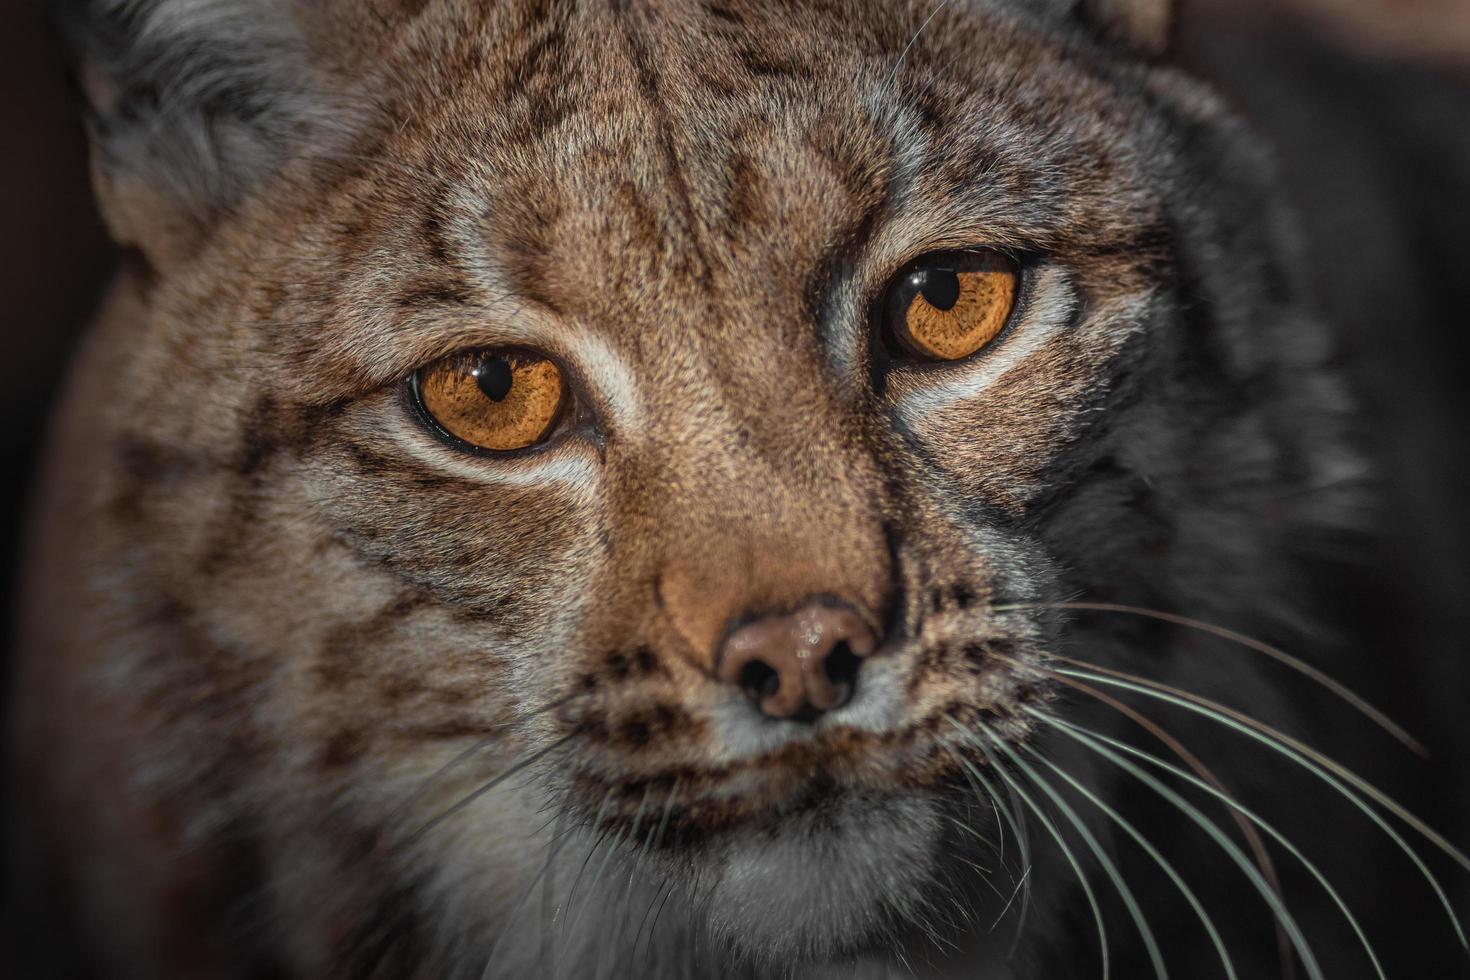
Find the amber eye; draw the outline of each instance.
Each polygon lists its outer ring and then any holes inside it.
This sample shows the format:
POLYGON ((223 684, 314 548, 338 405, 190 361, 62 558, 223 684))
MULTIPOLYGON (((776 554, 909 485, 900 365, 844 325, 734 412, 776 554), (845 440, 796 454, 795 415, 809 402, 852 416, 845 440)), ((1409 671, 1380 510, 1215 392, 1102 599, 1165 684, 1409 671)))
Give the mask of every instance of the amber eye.
POLYGON ((1005 329, 1016 303, 1020 274, 1018 264, 1012 258, 992 250, 952 253, 938 253, 919 259, 890 289, 886 315, 889 331, 911 355, 931 360, 952 361, 971 356, 993 341, 1005 329))
POLYGON ((566 400, 566 386, 560 370, 551 360, 536 353, 516 350, 489 350, 456 353, 418 371, 413 388, 421 409, 444 433, 476 448, 493 451, 511 451, 530 447, 546 439, 555 427, 566 400))

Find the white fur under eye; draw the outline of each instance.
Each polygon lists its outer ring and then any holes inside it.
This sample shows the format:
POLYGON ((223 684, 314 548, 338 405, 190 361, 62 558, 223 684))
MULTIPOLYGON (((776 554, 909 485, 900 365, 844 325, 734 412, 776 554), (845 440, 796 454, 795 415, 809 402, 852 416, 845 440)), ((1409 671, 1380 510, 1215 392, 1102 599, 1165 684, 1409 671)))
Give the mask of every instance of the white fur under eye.
POLYGON ((398 408, 398 417, 391 424, 391 435, 404 451, 425 467, 471 483, 525 487, 542 485, 575 495, 580 505, 591 506, 600 500, 598 467, 595 452, 590 445, 578 445, 575 440, 555 451, 492 460, 459 451, 437 439, 398 408))

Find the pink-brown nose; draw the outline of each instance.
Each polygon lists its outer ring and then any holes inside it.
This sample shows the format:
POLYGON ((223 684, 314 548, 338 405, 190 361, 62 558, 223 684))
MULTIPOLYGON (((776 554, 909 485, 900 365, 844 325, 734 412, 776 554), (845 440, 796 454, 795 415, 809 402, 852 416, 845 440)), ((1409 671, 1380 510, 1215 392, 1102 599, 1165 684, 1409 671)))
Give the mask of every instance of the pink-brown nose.
POLYGON ((740 626, 726 637, 717 660, 716 675, 723 682, 742 687, 767 717, 811 719, 846 704, 855 690, 861 660, 876 651, 878 641, 872 629, 856 611, 834 603, 810 603, 792 613, 765 617, 740 626))

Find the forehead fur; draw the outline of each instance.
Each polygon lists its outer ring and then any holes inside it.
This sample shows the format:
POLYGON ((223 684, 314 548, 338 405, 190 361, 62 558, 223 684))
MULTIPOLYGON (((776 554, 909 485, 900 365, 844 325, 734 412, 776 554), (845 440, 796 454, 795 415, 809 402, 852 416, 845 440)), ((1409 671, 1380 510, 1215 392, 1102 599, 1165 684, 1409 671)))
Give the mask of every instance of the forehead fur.
POLYGON ((346 145, 308 152, 224 235, 230 263, 245 249, 254 268, 266 246, 292 268, 282 280, 337 294, 336 340, 313 351, 320 334, 296 339, 344 385, 370 386, 404 371, 427 350, 389 351, 383 336, 419 314, 443 317, 512 297, 628 338, 697 318, 705 333, 723 323, 795 350, 812 344, 843 287, 869 292, 906 260, 927 250, 981 244, 1086 255, 1123 251, 1148 236, 1159 211, 1138 160, 1167 158, 1138 96, 1121 94, 1128 66, 1010 5, 947 4, 926 22, 895 4, 607 4, 549 3, 435 4, 398 12, 398 29, 341 27, 357 55, 329 58, 334 89, 370 106, 346 145))

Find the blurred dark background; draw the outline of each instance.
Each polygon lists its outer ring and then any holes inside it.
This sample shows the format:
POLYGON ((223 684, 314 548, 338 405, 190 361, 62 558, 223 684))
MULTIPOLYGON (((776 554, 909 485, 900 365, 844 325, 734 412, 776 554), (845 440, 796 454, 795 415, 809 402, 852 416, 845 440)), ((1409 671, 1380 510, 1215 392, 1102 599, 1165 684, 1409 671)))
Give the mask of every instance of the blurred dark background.
MULTIPOLYGON (((1369 445, 1386 477, 1385 523, 1371 573, 1340 590, 1344 628, 1385 651, 1379 672, 1341 678, 1371 695, 1436 752, 1407 803, 1462 844, 1470 844, 1461 816, 1470 812, 1470 592, 1470 480, 1470 304, 1470 0, 1184 0, 1177 57, 1221 87, 1277 148, 1287 189, 1300 217, 1316 302, 1337 328, 1349 377, 1373 421, 1369 445), (1394 664, 1427 659, 1440 665, 1432 683, 1394 664)), ((13 595, 15 559, 25 520, 23 505, 51 399, 71 350, 106 284, 115 257, 89 197, 86 146, 74 113, 63 59, 42 21, 40 0, 6 0, 0 11, 0 203, 0 460, 0 592, 13 595)), ((1470 906, 1468 876, 1451 874, 1462 908, 1470 906)))
POLYGON ((21 523, 21 506, 51 399, 71 348, 98 301, 114 258, 91 200, 85 139, 73 107, 64 61, 34 0, 0 0, 0 175, 0 403, 0 515, 4 515, 0 541, 7 597, 12 594, 14 555, 21 523))

